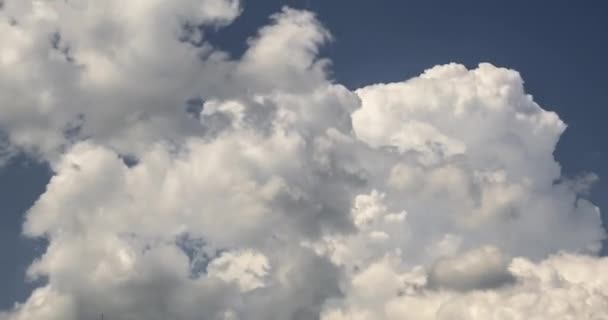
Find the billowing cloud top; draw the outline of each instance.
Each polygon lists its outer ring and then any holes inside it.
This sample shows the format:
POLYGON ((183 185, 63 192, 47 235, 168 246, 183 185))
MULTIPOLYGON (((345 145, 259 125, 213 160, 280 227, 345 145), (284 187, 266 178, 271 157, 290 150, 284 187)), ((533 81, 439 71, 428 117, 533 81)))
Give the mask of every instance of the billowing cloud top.
POLYGON ((467 319, 608 319, 608 259, 596 257, 603 235, 598 208, 583 198, 591 177, 574 180, 563 178, 552 154, 565 125, 555 113, 545 111, 525 92, 518 72, 483 63, 471 71, 459 64, 436 66, 405 82, 372 85, 351 92, 328 77, 329 61, 319 57, 319 47, 332 38, 311 12, 284 8, 248 42, 247 52, 237 61, 205 40, 209 28, 222 28, 240 15, 240 4, 230 0, 126 1, 58 1, 8 0, 0 2, 0 127, 4 132, 3 150, 17 149, 47 161, 55 172, 45 191, 28 212, 22 231, 29 237, 45 237, 50 242, 46 252, 32 263, 27 275, 46 280, 27 299, 0 313, 0 320, 71 320, 104 318, 129 320, 260 319, 328 320, 467 319))

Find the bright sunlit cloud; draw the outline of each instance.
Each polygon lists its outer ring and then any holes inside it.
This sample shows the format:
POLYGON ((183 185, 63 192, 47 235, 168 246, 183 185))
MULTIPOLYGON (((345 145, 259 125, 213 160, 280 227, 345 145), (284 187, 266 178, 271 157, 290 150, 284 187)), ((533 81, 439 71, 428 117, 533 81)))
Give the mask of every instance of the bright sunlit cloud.
POLYGON ((555 113, 542 109, 525 90, 518 72, 484 63, 470 70, 459 64, 438 65, 404 82, 371 85, 351 91, 330 78, 331 61, 319 56, 319 48, 333 38, 312 12, 283 8, 250 40, 243 56, 237 60, 205 40, 208 29, 228 26, 243 10, 238 2, 229 0, 131 1, 58 1, 6 0, 0 12, 0 124, 11 146, 50 163, 54 174, 45 191, 25 216, 24 235, 47 238, 50 246, 29 268, 28 277, 47 280, 26 299, 0 314, 2 320, 47 320, 114 319, 372 320, 429 319, 605 319, 608 309, 608 259, 596 257, 604 234, 598 208, 583 197, 594 178, 564 179, 552 153, 566 126, 555 113))

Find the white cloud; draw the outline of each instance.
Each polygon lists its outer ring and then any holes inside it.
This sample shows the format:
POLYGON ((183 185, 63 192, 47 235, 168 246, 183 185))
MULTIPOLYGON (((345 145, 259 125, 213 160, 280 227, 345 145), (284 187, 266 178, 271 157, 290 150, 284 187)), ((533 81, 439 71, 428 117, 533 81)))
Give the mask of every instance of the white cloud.
POLYGON ((76 1, 7 1, 0 13, 0 32, 4 35, 0 41, 0 85, 3 113, 0 125, 9 132, 11 141, 20 147, 54 157, 59 150, 70 142, 66 135, 81 139, 89 137, 123 151, 138 152, 149 142, 161 139, 176 139, 198 128, 181 112, 187 99, 202 95, 206 96, 217 85, 214 79, 223 78, 232 67, 225 54, 214 49, 207 43, 197 48, 183 40, 183 25, 218 27, 227 24, 238 16, 240 9, 237 2, 230 0, 182 0, 163 3, 156 1, 107 1, 80 0, 76 1))
POLYGON ((251 39, 242 58, 237 61, 205 41, 205 28, 226 26, 240 14, 238 2, 221 0, 171 2, 120 1, 7 1, 0 13, 0 71, 0 124, 12 145, 48 160, 55 174, 25 219, 24 234, 49 239, 49 249, 32 264, 27 275, 49 279, 28 298, 0 315, 0 320, 87 319, 105 314, 108 319, 327 319, 600 319, 608 310, 604 279, 595 276, 607 261, 594 256, 604 235, 597 207, 582 198, 594 178, 564 179, 552 154, 565 125, 556 114, 541 109, 525 91, 518 72, 485 64, 471 70, 456 64, 437 66, 412 79, 399 83, 371 85, 352 92, 328 78, 329 61, 319 57, 319 47, 332 38, 312 13, 285 8, 251 39), (196 116, 187 115, 184 105, 195 97, 201 99, 202 111, 196 116))
POLYGON ((265 256, 251 251, 243 251, 235 254, 230 252, 226 253, 211 261, 208 271, 209 276, 216 277, 228 282, 232 281, 236 282, 241 291, 245 292, 260 288, 265 286, 263 279, 267 274, 270 267, 265 256))
MULTIPOLYGON (((606 267, 607 259, 562 254, 550 257, 540 263, 534 263, 524 258, 517 258, 512 261, 509 268, 515 279, 513 283, 489 290, 480 290, 465 292, 446 290, 434 290, 425 288, 407 278, 418 279, 411 274, 398 272, 386 261, 380 262, 384 269, 379 273, 384 277, 383 282, 371 277, 353 279, 353 288, 345 303, 339 307, 329 308, 324 312, 322 319, 329 320, 354 319, 498 319, 605 319, 608 306, 605 277, 593 274, 606 267), (370 305, 368 297, 364 296, 364 301, 360 300, 364 294, 383 292, 388 289, 395 291, 370 305), (364 281, 366 286, 356 285, 357 281, 364 281)), ((369 268, 378 270, 379 266, 375 265, 369 268)), ((362 275, 371 272, 365 270, 362 275)))

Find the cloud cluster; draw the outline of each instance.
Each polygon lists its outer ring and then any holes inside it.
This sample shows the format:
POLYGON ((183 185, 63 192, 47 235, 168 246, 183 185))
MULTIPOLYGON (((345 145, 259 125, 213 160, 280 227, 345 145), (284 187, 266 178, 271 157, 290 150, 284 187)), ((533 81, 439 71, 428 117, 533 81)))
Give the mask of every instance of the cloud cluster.
MULTIPOLYGON (((362 319, 595 319, 599 320, 608 318, 606 312, 608 305, 606 285, 608 281, 601 271, 608 267, 608 260, 566 254, 553 256, 539 263, 535 263, 523 258, 515 258, 508 268, 514 279, 513 283, 490 290, 473 290, 465 292, 450 290, 436 290, 423 287, 420 272, 399 272, 391 259, 380 261, 373 265, 364 273, 353 277, 348 298, 325 312, 321 318, 325 320, 362 319)), ((472 272, 482 271, 481 266, 476 266, 472 272)))
POLYGON ((24 234, 49 239, 48 250, 29 267, 28 276, 46 280, 28 299, 1 313, 1 320, 48 320, 94 319, 104 313, 106 319, 324 319, 604 319, 608 311, 608 279, 601 274, 608 260, 596 256, 604 235, 597 207, 583 198, 593 179, 564 179, 552 154, 565 125, 555 113, 544 111, 525 91, 519 73, 484 63, 471 70, 457 64, 437 66, 412 79, 397 83, 372 85, 352 91, 329 78, 330 61, 319 57, 319 48, 332 37, 311 12, 284 8, 252 37, 243 56, 236 60, 207 41, 206 33, 229 24, 240 15, 240 3, 229 0, 128 1, 9 1, 0 2, 0 126, 11 146, 48 161, 55 173, 46 189, 26 215, 24 234))

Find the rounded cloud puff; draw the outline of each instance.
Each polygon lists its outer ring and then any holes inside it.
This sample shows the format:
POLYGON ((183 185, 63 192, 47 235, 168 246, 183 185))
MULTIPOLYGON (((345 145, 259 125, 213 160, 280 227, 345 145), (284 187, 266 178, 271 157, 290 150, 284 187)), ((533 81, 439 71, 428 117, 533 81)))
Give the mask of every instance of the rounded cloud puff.
POLYGON ((28 298, 0 314, 1 320, 92 319, 104 314, 106 319, 361 319, 605 319, 608 309, 608 278, 601 276, 608 262, 596 256, 603 234, 598 208, 583 198, 593 179, 565 179, 552 154, 565 125, 556 114, 542 109, 525 90, 519 73, 485 63, 472 70, 458 64, 436 66, 405 82, 372 85, 351 91, 328 77, 329 60, 319 57, 319 47, 332 38, 311 12, 285 8, 251 39, 241 59, 234 59, 206 40, 206 29, 226 26, 240 14, 240 4, 230 0, 131 1, 8 1, 0 11, 0 125, 10 146, 49 162, 54 172, 46 190, 27 213, 23 232, 29 237, 45 237, 50 242, 46 252, 30 265, 28 276, 45 280, 28 298))

